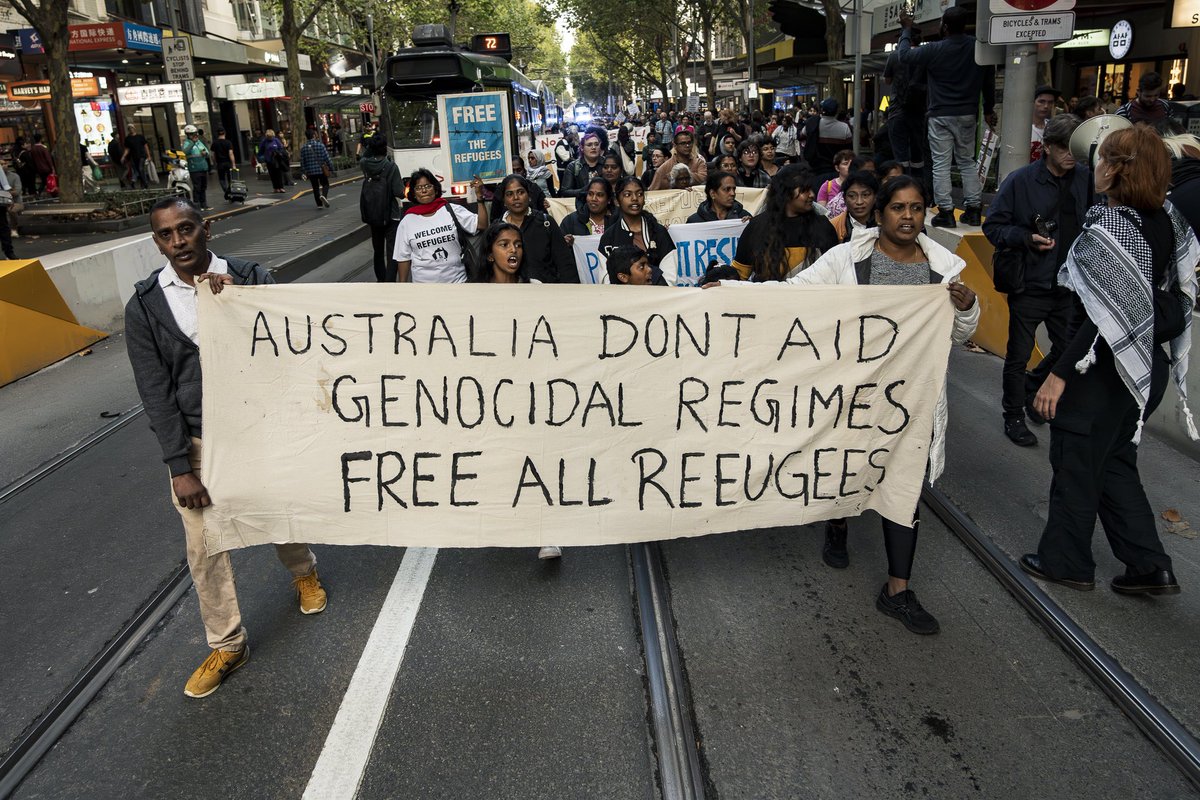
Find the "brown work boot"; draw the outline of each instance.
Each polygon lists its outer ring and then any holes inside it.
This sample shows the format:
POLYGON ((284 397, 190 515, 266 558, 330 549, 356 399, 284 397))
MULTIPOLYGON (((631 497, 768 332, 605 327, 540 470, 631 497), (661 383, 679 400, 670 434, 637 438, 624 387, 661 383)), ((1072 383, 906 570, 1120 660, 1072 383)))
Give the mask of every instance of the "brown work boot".
POLYGON ((294 578, 293 582, 298 594, 301 613, 308 615, 319 613, 324 610, 327 604, 327 594, 321 584, 316 569, 308 575, 294 578))
POLYGON ((217 690, 228 675, 248 661, 249 655, 249 646, 245 645, 240 651, 212 650, 206 659, 189 679, 185 687, 184 694, 192 698, 201 698, 209 696, 217 690))

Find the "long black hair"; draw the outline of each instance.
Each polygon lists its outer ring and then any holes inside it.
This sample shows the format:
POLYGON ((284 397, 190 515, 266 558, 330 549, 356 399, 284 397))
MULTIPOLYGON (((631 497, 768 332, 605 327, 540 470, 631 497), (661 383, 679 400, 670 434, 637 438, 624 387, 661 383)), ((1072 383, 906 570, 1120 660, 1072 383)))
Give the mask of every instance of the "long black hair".
MULTIPOLYGON (((493 263, 490 259, 492 248, 502 232, 511 230, 517 233, 518 237, 522 237, 520 229, 515 225, 508 222, 498 221, 490 224, 484 234, 484 256, 479 265, 477 274, 469 275, 469 281, 475 283, 491 283, 494 278, 494 268, 493 263)), ((518 283, 529 283, 523 250, 522 249, 522 260, 517 272, 518 283)))
MULTIPOLYGON (((616 213, 621 214, 617 200, 617 198, 626 186, 630 184, 634 184, 644 192, 645 188, 640 179, 635 176, 626 175, 618 179, 614 188, 613 202, 616 209, 616 213)), ((643 207, 642 215, 646 213, 644 206, 643 207)))
POLYGON ((813 175, 805 164, 792 164, 780 168, 772 178, 768 188, 762 213, 767 218, 767 222, 763 245, 758 253, 753 266, 757 280, 783 280, 789 268, 783 231, 790 229, 799 231, 799 239, 806 247, 824 253, 838 244, 836 233, 831 224, 815 211, 790 218, 786 214, 788 205, 797 191, 813 191, 813 175))

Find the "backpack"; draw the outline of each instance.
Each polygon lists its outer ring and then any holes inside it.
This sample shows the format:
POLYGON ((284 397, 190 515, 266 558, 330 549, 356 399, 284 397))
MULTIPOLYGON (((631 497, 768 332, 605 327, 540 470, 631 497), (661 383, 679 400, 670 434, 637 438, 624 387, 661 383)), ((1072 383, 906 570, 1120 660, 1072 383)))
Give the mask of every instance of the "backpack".
POLYGON ((366 224, 378 227, 387 225, 392 219, 393 207, 393 199, 390 180, 391 170, 395 169, 395 165, 389 161, 376 175, 365 178, 362 185, 360 197, 360 212, 362 221, 366 224))

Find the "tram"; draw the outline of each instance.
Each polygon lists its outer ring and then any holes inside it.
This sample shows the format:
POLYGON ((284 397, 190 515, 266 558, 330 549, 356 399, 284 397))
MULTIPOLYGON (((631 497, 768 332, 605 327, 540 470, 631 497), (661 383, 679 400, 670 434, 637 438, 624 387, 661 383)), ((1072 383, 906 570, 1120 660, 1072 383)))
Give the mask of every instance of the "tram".
POLYGON ((439 179, 448 193, 457 194, 465 192, 465 184, 452 186, 448 182, 450 171, 442 152, 437 110, 437 95, 500 91, 506 94, 512 123, 511 136, 519 154, 528 153, 536 137, 549 128, 544 103, 546 98, 539 92, 538 87, 509 62, 511 47, 509 35, 500 33, 474 36, 470 48, 455 46, 444 25, 420 25, 414 30, 414 46, 399 51, 385 62, 386 81, 382 94, 382 124, 386 133, 390 152, 402 175, 406 176, 419 167, 429 168, 439 179))

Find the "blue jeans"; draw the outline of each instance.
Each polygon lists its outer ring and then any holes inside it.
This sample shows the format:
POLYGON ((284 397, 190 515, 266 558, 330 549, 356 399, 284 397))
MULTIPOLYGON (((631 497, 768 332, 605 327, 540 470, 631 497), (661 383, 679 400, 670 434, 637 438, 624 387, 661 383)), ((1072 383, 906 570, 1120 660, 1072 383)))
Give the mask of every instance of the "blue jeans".
POLYGON ((982 188, 977 174, 978 168, 975 156, 977 117, 973 115, 928 117, 928 136, 932 165, 934 200, 940 212, 948 213, 953 211, 954 203, 952 198, 950 170, 952 157, 959 167, 962 181, 964 207, 980 208, 982 188))

